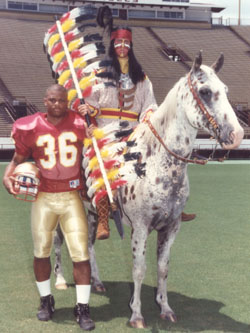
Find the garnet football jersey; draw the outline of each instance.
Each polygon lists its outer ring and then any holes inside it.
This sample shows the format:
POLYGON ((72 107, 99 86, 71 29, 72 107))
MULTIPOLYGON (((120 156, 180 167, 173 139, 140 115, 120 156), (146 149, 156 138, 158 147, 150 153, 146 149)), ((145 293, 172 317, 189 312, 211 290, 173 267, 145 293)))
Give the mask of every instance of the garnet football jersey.
POLYGON ((21 155, 28 157, 32 156, 42 175, 40 191, 49 192, 62 192, 74 190, 82 188, 82 178, 80 173, 81 167, 83 141, 85 137, 85 128, 83 119, 75 112, 69 111, 66 117, 59 124, 54 125, 47 121, 47 115, 43 113, 39 113, 18 119, 13 125, 12 136, 15 142, 16 152, 21 155))

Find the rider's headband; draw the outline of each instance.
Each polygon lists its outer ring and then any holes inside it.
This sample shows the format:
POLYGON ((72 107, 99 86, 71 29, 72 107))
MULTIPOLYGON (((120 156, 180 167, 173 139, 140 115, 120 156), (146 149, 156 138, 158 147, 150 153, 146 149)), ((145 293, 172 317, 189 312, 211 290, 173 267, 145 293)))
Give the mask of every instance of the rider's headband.
POLYGON ((124 29, 119 29, 117 30, 112 32, 111 35, 111 42, 114 39, 126 39, 130 41, 131 43, 132 41, 132 32, 128 30, 124 29))

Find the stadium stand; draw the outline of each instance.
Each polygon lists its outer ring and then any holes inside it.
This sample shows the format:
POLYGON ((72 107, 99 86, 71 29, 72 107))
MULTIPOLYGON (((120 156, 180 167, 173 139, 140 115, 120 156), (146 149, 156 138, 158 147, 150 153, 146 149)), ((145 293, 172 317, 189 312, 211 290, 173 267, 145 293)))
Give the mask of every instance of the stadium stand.
MULTIPOLYGON (((250 48, 250 27, 236 27, 214 26, 210 27, 190 26, 184 29, 176 27, 176 22, 171 26, 163 26, 157 27, 141 20, 141 26, 130 21, 129 25, 133 28, 133 41, 135 53, 150 79, 152 80, 157 101, 160 105, 170 89, 180 77, 186 74, 190 68, 195 56, 202 48, 204 63, 212 64, 222 51, 225 56, 225 63, 219 75, 229 88, 229 98, 244 126, 248 137, 250 123, 248 114, 250 102, 250 68, 249 64, 250 48), (177 52, 180 61, 172 61, 170 56, 172 51, 177 52)), ((28 114, 39 110, 43 112, 43 95, 47 87, 54 82, 46 56, 43 52, 42 45, 45 32, 53 23, 53 18, 42 19, 38 18, 19 15, 15 12, 16 17, 5 17, 0 14, 1 35, 0 62, 1 69, 0 76, 0 105, 7 99, 11 104, 16 99, 19 103, 18 96, 25 99, 28 114)), ((6 125, 3 132, 0 125, 0 137, 7 136, 6 131, 11 134, 6 125)), ((5 108, 0 108, 1 117, 0 122, 6 122, 6 116, 2 118, 5 108)))
POLYGON ((229 26, 230 29, 240 38, 244 41, 250 46, 250 27, 248 26, 229 26))
POLYGON ((147 74, 153 83, 154 90, 158 104, 162 102, 168 92, 174 84, 179 78, 187 73, 187 70, 181 63, 177 62, 169 61, 168 57, 162 52, 162 46, 159 41, 159 40, 154 37, 146 27, 133 27, 133 42, 135 53, 140 63, 141 63, 147 74))
MULTIPOLYGON (((218 28, 200 30, 194 29, 161 29, 153 28, 153 29, 165 43, 174 43, 193 59, 199 50, 203 50, 204 63, 212 64, 221 52, 223 52, 225 57, 224 65, 219 75, 223 82, 229 86, 229 97, 231 101, 236 101, 250 104, 249 83, 250 75, 249 56, 250 46, 245 43, 239 38, 227 27, 220 27, 218 28)), ((189 66, 193 63, 188 62, 189 66)))
POLYGON ((39 110, 43 111, 43 97, 46 87, 53 82, 47 60, 42 50, 42 44, 45 32, 52 23, 45 22, 34 21, 5 18, 0 17, 1 34, 0 39, 1 44, 0 53, 1 79, 13 97, 18 96, 23 96, 33 104, 36 105, 39 110))
POLYGON ((14 119, 8 110, 5 103, 0 103, 0 129, 1 137, 6 137, 10 136, 12 125, 14 121, 14 119))

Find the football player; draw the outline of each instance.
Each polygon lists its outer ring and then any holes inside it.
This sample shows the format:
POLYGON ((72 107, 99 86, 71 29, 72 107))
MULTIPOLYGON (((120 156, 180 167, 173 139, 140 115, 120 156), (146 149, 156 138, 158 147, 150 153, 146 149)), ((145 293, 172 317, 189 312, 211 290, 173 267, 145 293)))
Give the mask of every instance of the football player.
POLYGON ((68 110, 67 90, 59 85, 52 85, 47 89, 44 101, 47 112, 19 118, 13 125, 12 136, 15 142, 15 153, 4 174, 3 183, 8 192, 16 196, 22 192, 23 195, 26 190, 37 199, 32 202, 31 215, 31 226, 34 249, 34 272, 37 286, 40 296, 40 308, 37 314, 38 320, 47 321, 51 319, 54 311, 54 299, 51 293, 50 280, 51 269, 50 256, 53 240, 54 232, 59 222, 64 235, 69 252, 73 262, 73 274, 76 286, 76 295, 77 301, 74 310, 77 321, 82 329, 87 330, 95 329, 95 325, 89 314, 90 282, 91 273, 88 250, 88 225, 79 192, 83 187, 83 178, 81 174, 81 168, 83 140, 90 133, 83 118, 76 112, 68 110), (24 162, 31 158, 34 160, 35 164, 24 162), (39 183, 39 190, 35 189, 39 183))

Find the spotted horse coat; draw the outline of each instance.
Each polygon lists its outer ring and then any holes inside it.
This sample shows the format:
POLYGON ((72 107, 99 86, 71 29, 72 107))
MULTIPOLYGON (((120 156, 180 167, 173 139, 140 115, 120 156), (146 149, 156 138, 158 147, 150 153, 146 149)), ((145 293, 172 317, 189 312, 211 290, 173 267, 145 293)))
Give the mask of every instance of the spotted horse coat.
MULTIPOLYGON (((161 310, 161 318, 176 322, 175 313, 168 304, 167 285, 168 268, 170 249, 180 228, 181 222, 181 215, 189 195, 189 184, 187 172, 187 167, 197 133, 199 129, 205 130, 218 140, 224 149, 233 149, 240 145, 244 133, 227 98, 227 88, 216 74, 222 66, 224 58, 222 54, 214 64, 210 67, 202 64, 202 56, 201 51, 196 57, 190 72, 179 80, 169 92, 157 111, 152 114, 148 122, 140 123, 133 134, 137 146, 129 148, 131 152, 140 150, 142 157, 142 163, 146 163, 146 174, 143 178, 128 182, 118 193, 118 198, 122 212, 122 222, 132 227, 131 244, 133 259, 133 270, 134 291, 130 303, 132 314, 130 320, 131 327, 142 328, 146 326, 141 310, 141 287, 146 271, 146 264, 145 259, 147 238, 152 231, 157 231, 157 287, 156 300, 161 310)), ((95 239, 94 234, 96 227, 94 216, 91 212, 89 219, 90 232, 89 237, 89 246, 93 285, 98 290, 105 290, 99 276, 93 244, 95 239)))

